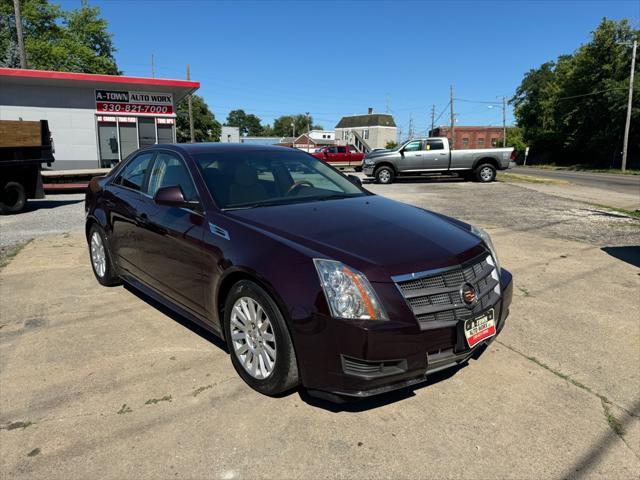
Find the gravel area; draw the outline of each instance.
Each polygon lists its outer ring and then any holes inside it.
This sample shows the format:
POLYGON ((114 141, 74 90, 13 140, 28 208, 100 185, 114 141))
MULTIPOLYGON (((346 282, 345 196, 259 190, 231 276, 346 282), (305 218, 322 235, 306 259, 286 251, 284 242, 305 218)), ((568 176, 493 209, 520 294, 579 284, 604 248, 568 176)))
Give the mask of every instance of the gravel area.
POLYGON ((561 238, 580 241, 599 247, 612 246, 640 246, 640 220, 610 210, 536 191, 512 183, 500 182, 481 184, 453 179, 402 179, 391 185, 380 185, 366 182, 364 186, 374 193, 449 215, 485 228, 504 228, 521 232, 530 232, 551 238, 561 238))
MULTIPOLYGON (((596 246, 640 246, 640 220, 602 208, 532 190, 513 183, 499 182, 484 184, 463 181, 453 178, 429 179, 425 178, 415 179, 401 179, 392 185, 379 185, 365 182, 365 187, 375 193, 449 215, 486 228, 505 228, 522 232, 530 232, 553 238, 562 238, 584 242, 596 246)), ((41 236, 69 232, 84 228, 84 194, 65 194, 61 195, 49 195, 47 199, 30 201, 26 212, 20 214, 0 217, 0 250, 41 236)))
POLYGON ((48 195, 46 199, 38 200, 29 200, 25 212, 15 215, 0 216, 0 249, 5 250, 9 246, 21 244, 31 239, 47 235, 64 233, 83 228, 84 224, 84 193, 72 194, 48 195))

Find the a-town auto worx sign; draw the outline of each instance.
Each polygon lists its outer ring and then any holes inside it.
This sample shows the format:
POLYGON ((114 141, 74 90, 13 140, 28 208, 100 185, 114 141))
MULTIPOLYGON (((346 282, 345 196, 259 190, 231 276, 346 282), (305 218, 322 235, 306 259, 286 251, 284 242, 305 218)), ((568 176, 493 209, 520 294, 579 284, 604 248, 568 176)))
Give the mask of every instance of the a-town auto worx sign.
POLYGON ((96 108, 97 112, 104 113, 120 113, 133 114, 156 115, 167 115, 173 114, 173 95, 165 93, 130 91, 95 90, 96 108))

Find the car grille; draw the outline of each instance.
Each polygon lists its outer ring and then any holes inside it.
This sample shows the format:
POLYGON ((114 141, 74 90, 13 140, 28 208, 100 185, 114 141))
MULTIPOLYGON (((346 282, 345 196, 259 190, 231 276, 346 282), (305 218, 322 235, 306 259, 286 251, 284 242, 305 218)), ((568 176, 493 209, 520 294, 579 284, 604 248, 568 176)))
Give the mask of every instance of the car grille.
POLYGON ((461 321, 474 317, 494 305, 500 299, 500 289, 498 277, 494 262, 491 256, 485 253, 467 263, 444 270, 437 270, 398 276, 393 278, 420 325, 421 329, 431 329, 452 326, 461 321), (461 296, 461 288, 465 283, 469 283, 475 288, 477 301, 473 308, 469 308, 461 296))

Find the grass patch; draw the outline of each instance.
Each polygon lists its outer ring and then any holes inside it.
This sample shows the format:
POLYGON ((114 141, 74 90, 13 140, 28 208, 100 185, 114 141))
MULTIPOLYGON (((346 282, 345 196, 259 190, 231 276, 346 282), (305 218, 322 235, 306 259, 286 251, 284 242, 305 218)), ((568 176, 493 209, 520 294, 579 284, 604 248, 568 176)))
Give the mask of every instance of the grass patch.
POLYGON ((150 399, 145 402, 145 405, 157 404, 160 402, 171 402, 172 400, 172 396, 170 395, 166 395, 161 398, 154 398, 150 399))
POLYGON ((123 404, 121 408, 117 412, 117 414, 124 414, 131 413, 132 411, 132 410, 127 404, 123 404))
POLYGON ((606 401, 601 399, 602 404, 606 419, 610 427, 617 435, 621 437, 625 434, 624 429, 622 424, 612 413, 610 407, 610 403, 606 401))
POLYGON ((0 248, 0 269, 5 267, 19 254, 21 250, 29 244, 33 240, 31 239, 27 241, 20 244, 0 248))
POLYGON ((526 297, 530 296, 530 292, 526 287, 522 286, 523 287, 519 286, 517 288, 522 292, 525 297, 526 297))
POLYGON ((0 429, 10 430, 14 430, 20 428, 24 430, 25 429, 34 424, 30 421, 25 421, 27 422, 20 421, 16 421, 18 422, 12 422, 6 425, 7 426, 0 427, 0 429))
POLYGON ((211 384, 208 385, 199 387, 193 391, 192 395, 195 397, 201 393, 208 389, 210 389, 214 386, 211 384))
POLYGON ((626 169, 624 173, 620 168, 594 168, 584 165, 579 164, 567 166, 560 166, 553 164, 539 164, 534 165, 525 165, 522 167, 526 168, 561 171, 579 171, 597 173, 606 173, 628 175, 640 175, 640 169, 626 169))
POLYGON ((497 175, 496 180, 500 182, 521 183, 539 184, 558 185, 566 185, 570 183, 562 180, 546 178, 532 176, 512 173, 507 173, 499 172, 497 175))
POLYGON ((638 219, 640 219, 640 210, 631 210, 613 207, 598 204, 594 206, 601 208, 617 213, 633 218, 638 219))

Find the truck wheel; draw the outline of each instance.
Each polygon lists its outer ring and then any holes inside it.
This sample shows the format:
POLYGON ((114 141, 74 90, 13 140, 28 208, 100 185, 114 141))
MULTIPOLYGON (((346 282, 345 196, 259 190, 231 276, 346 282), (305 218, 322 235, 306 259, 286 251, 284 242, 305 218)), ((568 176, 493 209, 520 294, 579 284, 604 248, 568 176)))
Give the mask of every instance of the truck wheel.
POLYGON ((0 214, 13 214, 18 213, 23 210, 27 202, 25 190, 22 184, 15 182, 7 182, 0 193, 0 214))
POLYGON ((482 164, 477 167, 475 171, 476 178, 479 182, 486 183, 494 181, 496 177, 496 173, 497 173, 496 169, 493 165, 486 163, 487 164, 482 164))
POLYGON ((393 183, 395 175, 394 171, 391 167, 387 166, 384 166, 377 168, 374 175, 377 182, 381 184, 389 184, 393 183))
POLYGON ((120 284, 120 280, 115 271, 105 234, 98 224, 93 224, 90 230, 88 239, 91 264, 94 274, 99 283, 104 286, 111 286, 120 284))

